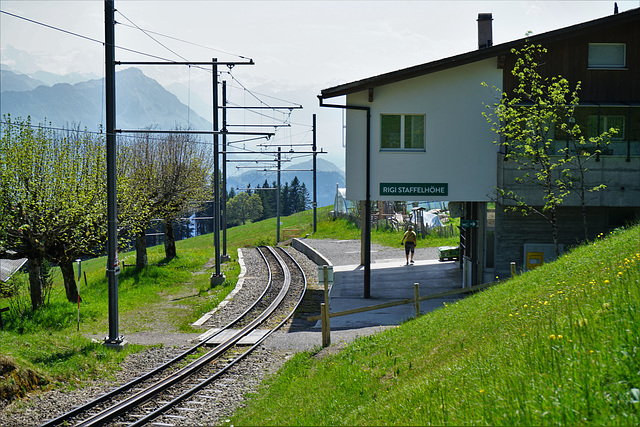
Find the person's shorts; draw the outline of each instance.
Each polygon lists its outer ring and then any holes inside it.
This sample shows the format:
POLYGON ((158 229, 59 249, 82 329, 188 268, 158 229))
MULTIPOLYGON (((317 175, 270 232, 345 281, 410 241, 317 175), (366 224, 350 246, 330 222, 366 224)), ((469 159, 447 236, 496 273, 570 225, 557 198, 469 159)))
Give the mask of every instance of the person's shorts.
POLYGON ((411 242, 405 242, 405 252, 408 256, 409 253, 414 253, 415 245, 415 243, 411 242))

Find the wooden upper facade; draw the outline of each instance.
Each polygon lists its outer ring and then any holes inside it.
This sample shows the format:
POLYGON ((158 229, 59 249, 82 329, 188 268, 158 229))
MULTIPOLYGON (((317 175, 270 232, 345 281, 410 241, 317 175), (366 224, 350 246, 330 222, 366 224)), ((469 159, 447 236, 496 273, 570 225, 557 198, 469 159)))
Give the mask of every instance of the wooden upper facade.
MULTIPOLYGON (((582 87, 578 94, 581 104, 613 104, 618 103, 640 105, 640 10, 636 10, 627 13, 635 19, 616 20, 617 15, 602 19, 598 25, 590 25, 573 32, 569 31, 553 37, 532 38, 531 41, 542 44, 548 51, 544 58, 544 64, 539 71, 544 76, 561 76, 567 79, 573 88, 579 80, 582 87), (621 44, 625 47, 626 59, 626 66, 622 68, 608 68, 589 67, 589 44, 621 44)), ((514 67, 516 55, 506 53, 504 63, 504 77, 503 90, 508 94, 513 88, 516 79, 510 72, 514 67)), ((525 44, 523 39, 521 45, 525 44)))

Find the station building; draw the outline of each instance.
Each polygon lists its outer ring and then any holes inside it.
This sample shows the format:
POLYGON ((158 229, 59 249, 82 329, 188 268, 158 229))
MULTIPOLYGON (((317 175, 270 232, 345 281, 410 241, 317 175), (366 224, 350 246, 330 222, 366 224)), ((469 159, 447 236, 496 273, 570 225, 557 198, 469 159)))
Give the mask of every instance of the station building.
MULTIPOLYGON (((492 14, 478 14, 478 50, 324 89, 319 96, 321 106, 341 106, 346 109, 346 198, 352 200, 393 201, 448 201, 451 209, 460 216, 466 226, 461 229, 461 266, 463 270, 463 286, 478 284, 509 276, 511 263, 515 262, 518 270, 531 268, 555 257, 551 228, 546 220, 533 214, 526 216, 505 211, 505 207, 514 202, 497 197, 496 187, 518 191, 529 205, 542 206, 542 193, 534 188, 515 188, 514 177, 519 173, 515 164, 507 161, 494 132, 481 113, 497 102, 495 87, 509 94, 517 83, 511 73, 516 59, 511 49, 520 49, 527 43, 540 44, 548 50, 542 70, 545 76, 564 76, 572 87, 581 81, 580 104, 574 116, 585 132, 592 137, 613 126, 620 130, 603 152, 589 162, 588 185, 606 184, 606 189, 591 194, 587 201, 588 239, 640 217, 640 8, 498 45, 492 43, 492 14)), ((580 198, 570 195, 559 208, 559 244, 568 249, 584 240, 580 198)))

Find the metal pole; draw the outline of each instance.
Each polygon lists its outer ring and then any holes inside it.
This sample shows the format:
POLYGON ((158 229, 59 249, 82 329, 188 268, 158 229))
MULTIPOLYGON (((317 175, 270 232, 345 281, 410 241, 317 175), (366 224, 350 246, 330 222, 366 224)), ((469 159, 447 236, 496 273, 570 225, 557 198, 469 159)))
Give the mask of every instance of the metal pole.
POLYGON ((213 214, 214 228, 215 260, 215 272, 211 277, 211 285, 215 286, 220 284, 224 281, 224 277, 221 273, 220 262, 220 187, 219 164, 219 143, 218 132, 219 128, 218 99, 218 93, 217 58, 213 58, 212 61, 213 106, 214 158, 214 210, 213 214))
POLYGON ((370 186, 371 178, 371 148, 371 136, 370 132, 371 124, 371 116, 370 109, 366 109, 366 195, 365 218, 365 243, 364 284, 364 298, 366 299, 370 298, 370 290, 371 264, 370 260, 371 252, 371 192, 370 186))
POLYGON ((281 184, 281 147, 278 147, 277 168, 277 190, 276 199, 277 221, 277 234, 276 243, 280 243, 280 206, 281 184))
POLYGON ((115 21, 115 8, 113 0, 105 0, 105 79, 106 121, 106 148, 107 180, 107 263, 108 297, 109 333, 104 342, 105 345, 119 346, 124 340, 119 334, 118 303, 118 281, 116 272, 117 256, 117 203, 116 180, 116 144, 115 129, 116 125, 115 58, 115 31, 114 27, 115 21))
POLYGON ((317 131, 316 130, 316 114, 313 114, 312 126, 313 130, 313 143, 312 147, 313 155, 313 214, 313 232, 316 233, 317 229, 317 166, 316 140, 317 131))
POLYGON ((226 80, 223 80, 222 85, 222 104, 223 108, 222 113, 222 143, 223 147, 222 160, 223 171, 222 176, 223 181, 222 184, 222 225, 223 239, 222 260, 228 261, 231 259, 227 253, 227 211, 226 207, 227 197, 227 160, 226 156, 227 148, 227 137, 226 133, 227 129, 226 90, 226 80))

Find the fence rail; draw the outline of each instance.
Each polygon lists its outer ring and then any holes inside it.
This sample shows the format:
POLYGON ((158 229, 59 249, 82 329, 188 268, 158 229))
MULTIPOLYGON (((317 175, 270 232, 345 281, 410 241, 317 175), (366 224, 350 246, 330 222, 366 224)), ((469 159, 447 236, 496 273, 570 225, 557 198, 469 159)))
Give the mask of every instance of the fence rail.
MULTIPOLYGON (((493 282, 489 282, 482 284, 423 296, 419 296, 418 283, 414 283, 415 291, 415 297, 396 301, 391 301, 386 303, 336 312, 330 313, 326 313, 325 316, 319 315, 308 317, 306 321, 313 321, 322 320, 322 335, 327 338, 323 340, 323 346, 327 346, 330 341, 330 329, 328 319, 348 315, 397 306, 411 303, 415 303, 417 318, 420 314, 419 302, 439 298, 460 294, 473 292, 484 289, 494 284, 493 282)), ((321 305, 321 313, 328 309, 323 302, 321 305)))

